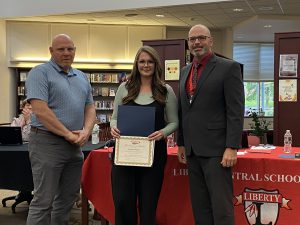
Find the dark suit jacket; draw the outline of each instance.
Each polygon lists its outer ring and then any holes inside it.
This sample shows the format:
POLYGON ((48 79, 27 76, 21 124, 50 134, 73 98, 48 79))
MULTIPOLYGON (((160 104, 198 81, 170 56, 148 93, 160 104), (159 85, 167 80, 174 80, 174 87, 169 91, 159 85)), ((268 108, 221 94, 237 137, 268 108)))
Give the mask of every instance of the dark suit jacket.
POLYGON ((244 90, 240 66, 235 61, 219 57, 213 54, 204 68, 200 77, 194 95, 193 100, 190 104, 186 91, 186 84, 188 75, 193 64, 188 65, 181 69, 179 88, 179 128, 177 141, 179 146, 185 146, 187 155, 190 155, 192 149, 197 156, 211 157, 218 156, 222 156, 226 147, 236 148, 240 148, 243 127, 244 109, 244 90))

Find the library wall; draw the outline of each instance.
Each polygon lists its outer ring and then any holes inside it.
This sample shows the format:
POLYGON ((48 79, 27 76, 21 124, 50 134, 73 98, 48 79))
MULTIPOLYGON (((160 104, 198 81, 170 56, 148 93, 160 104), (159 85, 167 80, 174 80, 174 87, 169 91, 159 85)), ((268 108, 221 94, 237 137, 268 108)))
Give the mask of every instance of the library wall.
POLYGON ((15 91, 16 86, 15 85, 15 78, 7 66, 6 60, 6 24, 4 20, 0 20, 0 100, 1 104, 0 117, 0 123, 5 123, 10 122, 15 113, 16 104, 15 91), (13 98, 10 96, 14 96, 13 98))
MULTIPOLYGON (((74 67, 87 70, 93 68, 101 69, 126 70, 131 68, 130 61, 132 62, 137 50, 142 44, 141 40, 149 40, 171 38, 186 38, 188 33, 189 28, 178 28, 159 26, 138 26, 98 25, 58 23, 21 22, 13 21, 1 21, 0 27, 1 31, 0 36, 0 50, 2 55, 0 65, 1 72, 0 77, 1 102, 3 110, 0 113, 0 122, 9 122, 16 115, 17 101, 17 96, 15 70, 7 68, 10 67, 29 68, 48 60, 50 56, 48 48, 49 48, 53 36, 60 33, 68 33, 73 39, 77 48, 75 60, 81 60, 81 63, 73 63, 74 67), (103 63, 87 62, 96 61, 100 60, 109 62, 103 63)), ((211 31, 214 38, 214 48, 216 52, 230 57, 227 53, 222 51, 224 37, 222 31, 211 31)))
POLYGON ((75 60, 81 59, 90 60, 99 59, 113 62, 117 60, 122 61, 132 61, 138 48, 142 46, 141 40, 150 39, 160 39, 165 38, 165 27, 159 26, 119 26, 99 25, 77 24, 40 23, 36 22, 13 22, 11 21, 7 23, 7 40, 8 48, 7 55, 10 66, 15 66, 19 62, 35 59, 46 60, 49 58, 49 53, 48 48, 51 42, 53 36, 59 33, 63 33, 68 34, 72 37, 77 48, 76 56, 75 60))
POLYGON ((47 46, 45 49, 47 50, 47 54, 50 58, 49 50, 48 52, 48 47, 50 43, 52 38, 56 35, 61 34, 67 32, 70 37, 72 37, 77 49, 76 54, 76 58, 88 58, 88 53, 89 33, 89 27, 84 24, 68 24, 67 26, 64 24, 52 24, 51 23, 50 28, 49 42, 47 42, 47 46))

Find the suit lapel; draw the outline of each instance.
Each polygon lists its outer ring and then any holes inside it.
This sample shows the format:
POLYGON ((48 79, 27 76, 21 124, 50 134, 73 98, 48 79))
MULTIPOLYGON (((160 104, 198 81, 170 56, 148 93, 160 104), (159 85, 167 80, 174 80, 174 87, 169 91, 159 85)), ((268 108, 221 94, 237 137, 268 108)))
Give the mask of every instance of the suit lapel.
POLYGON ((195 90, 193 99, 195 99, 196 98, 201 87, 202 87, 206 80, 209 76, 214 67, 215 67, 216 63, 216 59, 215 55, 212 55, 211 57, 205 66, 205 67, 202 72, 201 74, 195 90))
POLYGON ((189 100, 188 96, 186 92, 186 84, 188 76, 192 67, 192 63, 188 65, 187 65, 185 70, 184 71, 182 75, 182 82, 180 82, 181 96, 182 99, 183 97, 184 103, 185 103, 189 105, 189 100))

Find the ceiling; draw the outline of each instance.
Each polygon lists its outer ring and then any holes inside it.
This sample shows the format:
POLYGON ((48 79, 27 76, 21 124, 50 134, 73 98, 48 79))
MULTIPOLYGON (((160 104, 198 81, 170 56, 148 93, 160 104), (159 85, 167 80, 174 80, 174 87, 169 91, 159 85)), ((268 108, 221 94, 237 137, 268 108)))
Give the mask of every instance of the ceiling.
POLYGON ((72 14, 26 17, 12 18, 6 20, 28 21, 51 22, 79 23, 90 24, 149 25, 156 25, 172 27, 189 27, 201 23, 213 30, 223 29, 233 27, 234 41, 245 42, 273 42, 275 32, 283 32, 300 31, 300 0, 240 0, 236 1, 231 1, 204 3, 174 6, 168 6, 152 8, 141 8, 128 10, 97 12, 92 12, 72 14), (160 17, 156 15, 164 15, 160 17))

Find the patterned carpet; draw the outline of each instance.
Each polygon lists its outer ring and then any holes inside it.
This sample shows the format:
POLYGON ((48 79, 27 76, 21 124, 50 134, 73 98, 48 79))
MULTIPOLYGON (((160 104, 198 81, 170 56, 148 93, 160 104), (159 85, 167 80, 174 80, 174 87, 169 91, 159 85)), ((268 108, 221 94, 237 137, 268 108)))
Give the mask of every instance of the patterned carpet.
MULTIPOLYGON (((14 214, 12 213, 11 206, 13 203, 13 201, 7 201, 7 206, 3 207, 1 202, 0 209, 0 225, 26 225, 26 221, 28 210, 28 206, 27 202, 20 203, 16 208, 16 213, 14 214)), ((69 225, 81 225, 81 208, 77 208, 74 204, 74 206, 72 210, 69 225)), ((2 201, 3 198, 11 196, 18 194, 18 192, 6 190, 0 190, 0 200, 2 201)), ((92 210, 89 215, 90 219, 89 221, 89 225, 100 225, 100 221, 98 221, 91 219, 92 217, 92 210)))

